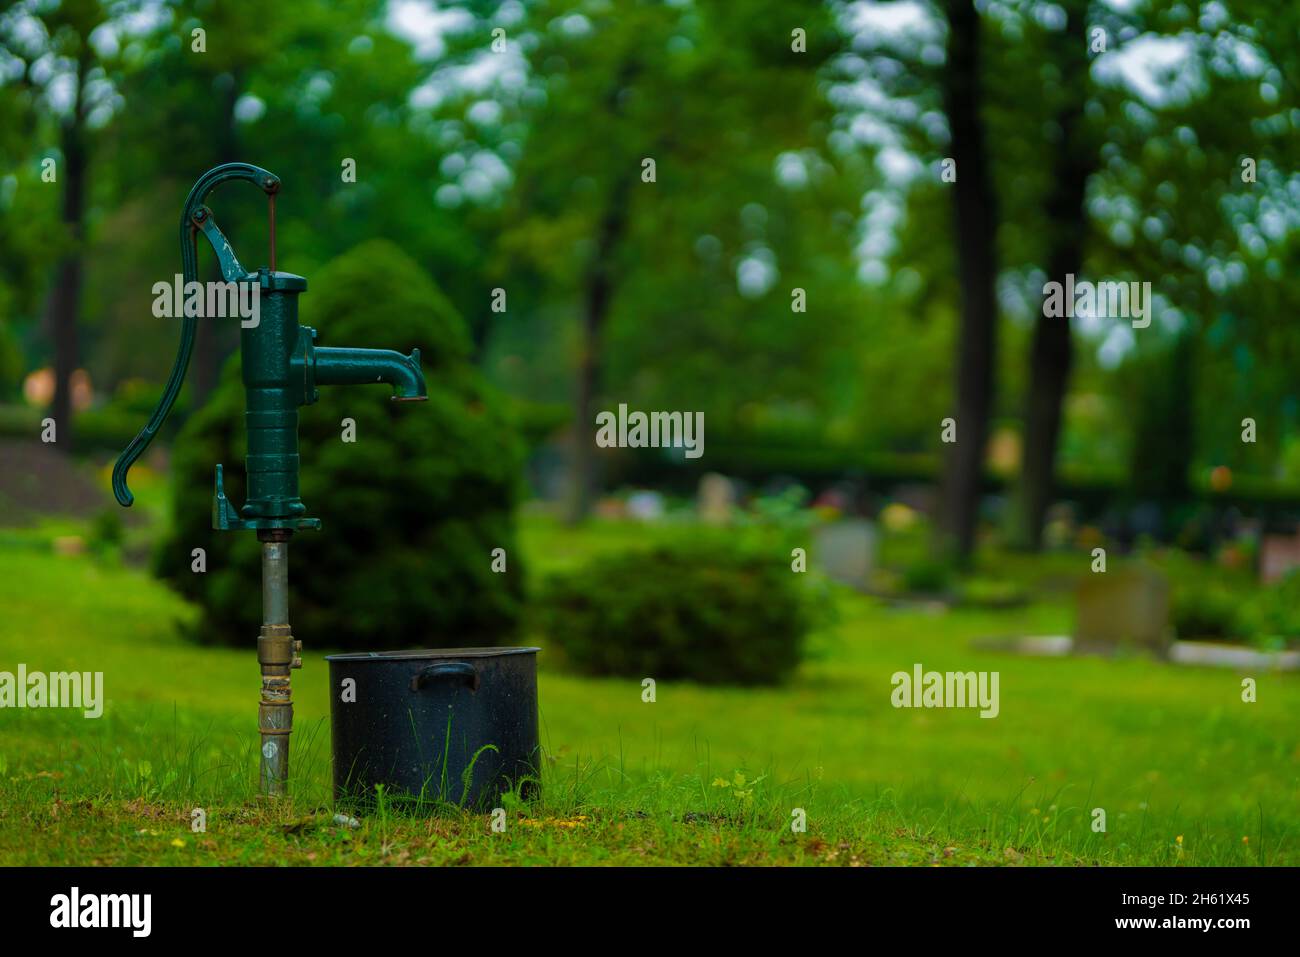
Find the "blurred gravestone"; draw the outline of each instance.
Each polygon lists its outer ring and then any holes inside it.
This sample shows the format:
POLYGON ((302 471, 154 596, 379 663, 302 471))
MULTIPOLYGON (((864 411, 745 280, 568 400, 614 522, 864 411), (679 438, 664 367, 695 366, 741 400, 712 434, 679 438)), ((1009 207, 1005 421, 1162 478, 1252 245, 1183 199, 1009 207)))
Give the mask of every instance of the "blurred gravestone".
POLYGON ((1137 648, 1165 655, 1170 641, 1170 588, 1164 576, 1150 568, 1138 566, 1085 576, 1077 591, 1077 612, 1074 649, 1086 653, 1109 653, 1125 648, 1137 648))
POLYGON ((863 518, 849 518, 822 526, 816 531, 813 558, 819 568, 833 580, 862 590, 868 586, 874 564, 876 535, 873 523, 863 518))
POLYGON ((697 496, 697 506, 700 519, 707 524, 724 525, 730 522, 736 498, 734 486, 731 480, 717 473, 708 473, 700 479, 697 496))
POLYGON ((657 521, 665 515, 665 503, 662 495, 656 491, 643 491, 636 492, 629 496, 625 504, 627 516, 642 521, 657 521))
POLYGON ((1300 566, 1300 536, 1269 534, 1263 536, 1260 547, 1260 560, 1259 564, 1261 581, 1266 584, 1280 580, 1293 568, 1300 566))

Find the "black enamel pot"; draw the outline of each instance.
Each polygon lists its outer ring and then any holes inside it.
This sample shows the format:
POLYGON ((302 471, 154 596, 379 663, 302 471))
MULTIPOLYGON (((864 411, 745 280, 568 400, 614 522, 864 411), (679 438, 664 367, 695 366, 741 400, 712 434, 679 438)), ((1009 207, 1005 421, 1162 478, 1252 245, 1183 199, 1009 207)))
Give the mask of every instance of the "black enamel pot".
POLYGON ((432 805, 440 801, 475 807, 490 806, 505 791, 520 783, 526 792, 535 787, 539 764, 536 647, 502 647, 339 654, 326 657, 330 668, 333 774, 336 802, 355 807, 374 803, 378 784, 393 800, 432 805))

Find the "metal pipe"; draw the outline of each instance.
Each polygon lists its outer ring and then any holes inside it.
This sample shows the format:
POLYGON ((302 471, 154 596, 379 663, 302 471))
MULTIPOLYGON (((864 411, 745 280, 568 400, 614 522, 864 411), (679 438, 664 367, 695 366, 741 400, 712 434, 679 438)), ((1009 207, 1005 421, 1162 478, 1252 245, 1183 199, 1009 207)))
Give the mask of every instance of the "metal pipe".
POLYGON ((263 624, 272 625, 288 624, 288 586, 287 577, 288 541, 264 541, 262 547, 263 624))
POLYGON ((292 533, 288 530, 275 529, 258 532, 262 547, 263 622, 258 641, 258 655, 262 680, 259 714, 259 731, 261 740, 260 781, 262 793, 274 797, 282 796, 287 790, 290 734, 292 729, 291 668, 301 667, 300 643, 293 639, 288 621, 288 540, 292 533))
POLYGON ((382 382, 393 386, 395 399, 406 401, 418 401, 427 399, 427 390, 421 367, 419 349, 414 350, 409 357, 393 350, 379 349, 324 347, 315 347, 314 352, 314 380, 317 385, 350 385, 382 382))

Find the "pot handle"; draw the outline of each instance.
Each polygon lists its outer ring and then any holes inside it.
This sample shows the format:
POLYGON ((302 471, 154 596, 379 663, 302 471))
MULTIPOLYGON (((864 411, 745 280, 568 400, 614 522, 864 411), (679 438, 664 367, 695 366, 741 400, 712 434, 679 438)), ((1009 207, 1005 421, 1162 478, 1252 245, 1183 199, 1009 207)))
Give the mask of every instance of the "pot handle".
POLYGON ((477 691, 479 684, 479 676, 474 666, 467 662, 441 662, 426 667, 411 679, 410 691, 417 691, 438 678, 462 678, 472 691, 477 691))

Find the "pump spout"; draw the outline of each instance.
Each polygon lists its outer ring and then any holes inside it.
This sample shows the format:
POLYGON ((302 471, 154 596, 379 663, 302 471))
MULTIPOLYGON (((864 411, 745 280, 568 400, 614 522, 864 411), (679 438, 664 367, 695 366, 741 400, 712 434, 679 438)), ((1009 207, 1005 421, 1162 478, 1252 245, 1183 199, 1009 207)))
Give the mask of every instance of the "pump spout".
POLYGON ((394 387, 393 399, 399 401, 422 401, 427 399, 427 390, 420 363, 420 352, 415 348, 409 357, 393 350, 354 348, 315 347, 314 352, 314 380, 317 385, 351 385, 384 382, 394 387))

